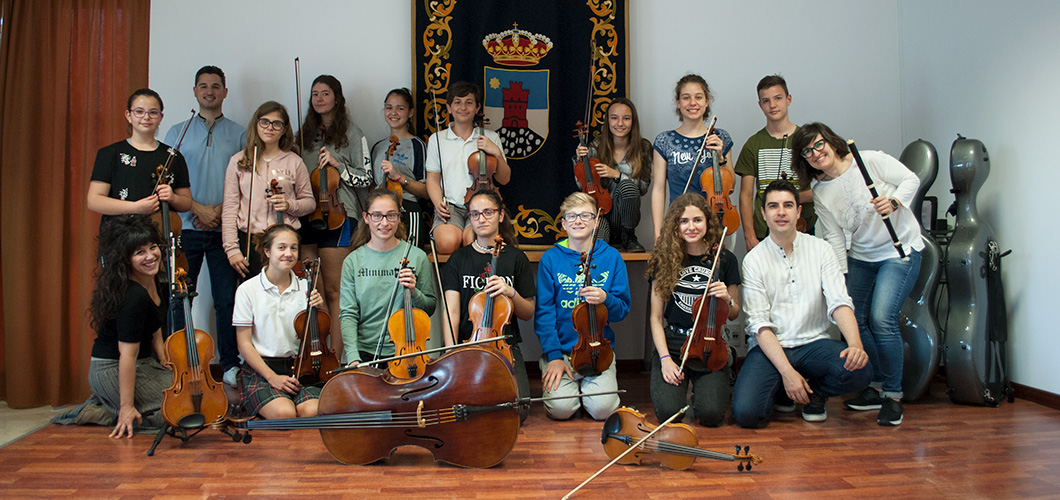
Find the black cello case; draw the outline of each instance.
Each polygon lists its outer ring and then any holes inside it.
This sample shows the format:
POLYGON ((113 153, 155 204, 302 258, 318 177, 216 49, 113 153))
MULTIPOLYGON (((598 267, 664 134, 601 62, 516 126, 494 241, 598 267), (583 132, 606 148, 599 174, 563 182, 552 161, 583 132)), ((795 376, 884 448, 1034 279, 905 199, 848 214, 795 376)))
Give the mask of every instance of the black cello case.
MULTIPOLYGON (((935 306, 936 293, 939 282, 942 261, 940 247, 930 233, 922 227, 922 237, 926 247, 922 251, 922 261, 917 280, 899 315, 898 321, 904 345, 904 359, 902 385, 905 401, 916 400, 926 394, 930 382, 938 368, 941 356, 941 336, 935 306)), ((930 142, 918 139, 907 146, 901 154, 900 161, 920 179, 920 185, 911 208, 916 217, 921 217, 924 197, 936 178, 939 166, 937 150, 930 142)))
POLYGON ((953 236, 947 250, 946 270, 949 307, 944 348, 948 393, 952 402, 996 406, 1006 397, 1011 401, 1013 392, 1006 368, 1007 315, 1000 277, 1000 250, 990 226, 979 217, 975 204, 977 194, 989 174, 990 162, 986 148, 980 141, 958 137, 951 147, 950 172, 955 196, 956 222, 953 236))

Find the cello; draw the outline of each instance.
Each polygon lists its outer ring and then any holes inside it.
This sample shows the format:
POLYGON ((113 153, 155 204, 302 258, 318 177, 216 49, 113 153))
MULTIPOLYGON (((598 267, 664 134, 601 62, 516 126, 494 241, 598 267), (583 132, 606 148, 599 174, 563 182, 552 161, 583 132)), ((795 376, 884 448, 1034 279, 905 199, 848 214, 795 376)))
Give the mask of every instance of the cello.
MULTIPOLYGON (((329 347, 330 333, 330 317, 328 313, 311 305, 307 293, 307 308, 295 317, 294 327, 301 341, 293 375, 303 386, 326 382, 334 376, 330 372, 340 366, 337 356, 329 347)), ((318 281, 320 263, 318 258, 312 261, 306 260, 303 267, 308 275, 309 285, 309 290, 314 290, 318 281)))
POLYGON ((719 242, 711 270, 711 276, 704 288, 703 294, 695 299, 692 306, 694 319, 691 331, 681 348, 682 356, 679 370, 683 371, 686 365, 692 370, 702 372, 711 372, 723 369, 728 360, 728 348, 723 336, 723 328, 728 319, 729 311, 729 304, 718 300, 717 297, 708 295, 711 284, 716 281, 715 277, 722 247, 719 242))
MULTIPOLYGON (((399 285, 403 290, 403 308, 391 314, 387 323, 387 327, 395 347, 395 352, 397 356, 425 351, 430 331, 430 319, 424 311, 413 307, 410 288, 399 285)), ((428 359, 427 355, 422 355, 393 361, 389 365, 390 374, 398 378, 413 378, 422 373, 428 359)), ((406 255, 401 262, 400 269, 409 268, 409 261, 406 255)))
MULTIPOLYGON (((700 176, 701 188, 710 206, 714 208, 715 212, 726 231, 725 235, 734 234, 741 224, 738 212, 731 202, 731 196, 734 189, 735 181, 733 172, 720 166, 718 160, 718 153, 712 150, 712 164, 706 168, 700 176)), ((701 154, 706 148, 706 138, 715 133, 717 117, 714 117, 701 147, 701 154)))
MULTIPOLYGON (((589 304, 582 299, 574 308, 572 312, 572 321, 574 328, 579 334, 578 341, 571 351, 570 360, 572 367, 583 376, 598 376, 613 363, 614 354, 609 340, 604 337, 603 330, 607 325, 607 308, 602 304, 589 304)), ((593 286, 591 275, 592 265, 592 254, 596 244, 597 232, 599 228, 599 223, 594 230, 589 251, 581 253, 581 265, 584 276, 583 288, 593 286)))
MULTIPOLYGON (((475 192, 481 189, 487 189, 497 191, 492 179, 497 170, 498 163, 497 158, 487 153, 481 148, 469 155, 467 162, 469 171, 472 178, 472 184, 467 188, 464 199, 465 204, 469 203, 475 192)), ((483 124, 489 122, 484 116, 480 121, 477 127, 478 135, 483 137, 483 124)))
POLYGON ((364 465, 385 459, 399 446, 417 446, 430 450, 435 460, 463 467, 483 468, 497 465, 511 452, 517 438, 520 422, 515 379, 503 357, 494 349, 462 346, 428 363, 415 378, 394 377, 389 371, 371 373, 358 369, 341 373, 325 384, 318 401, 318 416, 241 422, 230 420, 220 425, 251 429, 319 429, 326 448, 340 463, 364 465))
MULTIPOLYGON (((505 328, 510 322, 513 311, 513 304, 510 298, 502 294, 497 297, 490 296, 486 291, 482 290, 473 295, 469 301, 468 306, 469 320, 474 328, 470 341, 475 341, 487 338, 502 336, 505 328)), ((495 236, 490 265, 490 273, 486 280, 496 275, 498 257, 504 245, 503 238, 499 234, 495 236)), ((514 366, 514 355, 510 345, 505 341, 501 340, 490 345, 495 348, 514 366)))
MULTIPOLYGON (((699 448, 697 432, 689 425, 671 423, 652 437, 636 445, 636 449, 617 461, 620 464, 640 464, 650 457, 669 469, 682 470, 690 468, 696 458, 706 458, 718 460, 738 462, 737 471, 750 471, 753 465, 757 465, 763 461, 759 456, 749 454, 749 447, 736 446, 733 454, 712 451, 699 448)), ((614 411, 604 422, 601 435, 601 440, 606 454, 614 459, 635 445, 635 442, 652 432, 656 427, 647 422, 644 414, 631 408, 623 407, 614 411)))
POLYGON ((209 368, 214 352, 214 343, 209 334, 193 327, 191 300, 195 293, 191 292, 185 281, 186 273, 182 267, 175 270, 174 297, 183 299, 185 319, 185 329, 172 334, 165 342, 167 357, 166 366, 173 371, 174 379, 172 386, 163 391, 162 416, 169 425, 182 429, 196 429, 225 417, 228 411, 228 400, 221 385, 213 377, 209 368))

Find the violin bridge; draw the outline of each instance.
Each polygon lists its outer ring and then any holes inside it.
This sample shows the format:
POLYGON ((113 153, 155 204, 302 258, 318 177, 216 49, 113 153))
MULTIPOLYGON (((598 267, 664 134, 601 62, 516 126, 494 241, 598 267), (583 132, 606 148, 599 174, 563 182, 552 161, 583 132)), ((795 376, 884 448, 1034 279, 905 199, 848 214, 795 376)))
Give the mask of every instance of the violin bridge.
POLYGON ((601 342, 597 341, 593 342, 589 342, 591 343, 589 345, 592 347, 597 347, 601 345, 601 342))
POLYGON ((424 405, 423 401, 420 401, 417 408, 416 413, 416 417, 417 425, 421 428, 426 428, 426 420, 422 416, 422 412, 424 405))
POLYGON ((311 356, 320 356, 322 355, 322 351, 320 350, 315 350, 310 353, 311 356))

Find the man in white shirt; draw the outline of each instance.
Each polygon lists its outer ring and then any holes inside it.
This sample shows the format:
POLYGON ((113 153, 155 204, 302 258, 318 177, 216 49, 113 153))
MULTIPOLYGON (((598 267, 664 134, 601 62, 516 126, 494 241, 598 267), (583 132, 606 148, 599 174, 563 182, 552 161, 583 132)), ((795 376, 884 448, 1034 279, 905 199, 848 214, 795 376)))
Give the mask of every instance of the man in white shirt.
POLYGON ((787 181, 777 180, 766 186, 762 211, 769 230, 769 236, 746 255, 743 265, 744 308, 748 315, 749 352, 742 366, 733 391, 732 406, 733 417, 740 426, 753 428, 766 426, 773 411, 775 399, 781 390, 792 401, 803 404, 802 416, 806 421, 817 422, 827 419, 825 407, 828 397, 855 391, 865 386, 872 376, 867 354, 863 349, 851 302, 834 253, 825 241, 797 232, 795 226, 800 214, 797 189, 787 181), (831 320, 837 325, 845 341, 831 339, 827 331, 831 320))

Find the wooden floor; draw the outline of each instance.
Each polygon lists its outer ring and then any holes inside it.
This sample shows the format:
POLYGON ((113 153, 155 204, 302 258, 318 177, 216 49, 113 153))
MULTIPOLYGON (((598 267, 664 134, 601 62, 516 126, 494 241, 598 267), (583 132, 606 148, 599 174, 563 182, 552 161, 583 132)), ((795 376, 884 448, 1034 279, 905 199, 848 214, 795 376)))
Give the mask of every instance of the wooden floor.
MULTIPOLYGON (((209 430, 185 443, 167 437, 153 458, 145 455, 153 436, 137 435, 133 439, 111 440, 101 427, 49 426, 0 450, 0 498, 228 498, 248 496, 322 498, 559 498, 608 461, 599 441, 600 424, 586 419, 553 423, 538 405, 520 431, 514 450, 499 466, 481 471, 436 464, 426 450, 408 447, 398 449, 389 461, 367 466, 345 466, 332 459, 315 431, 255 431, 252 443, 242 444, 209 430)), ((1060 498, 1060 412, 1021 400, 995 408, 955 406, 935 387, 925 402, 906 405, 905 423, 896 429, 876 426, 874 412, 855 413, 842 410, 839 397, 828 402, 829 419, 823 423, 804 423, 797 412, 778 418, 764 430, 745 430, 731 424, 715 429, 696 427, 702 448, 729 452, 734 444, 747 445, 765 461, 750 472, 738 472, 732 463, 698 459, 690 470, 674 471, 653 465, 615 466, 580 491, 574 498, 846 498, 1060 498)), ((620 386, 628 390, 623 401, 651 414, 645 374, 620 375, 620 386)))

